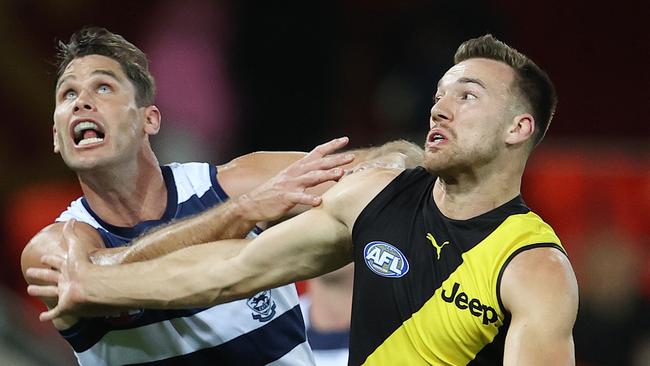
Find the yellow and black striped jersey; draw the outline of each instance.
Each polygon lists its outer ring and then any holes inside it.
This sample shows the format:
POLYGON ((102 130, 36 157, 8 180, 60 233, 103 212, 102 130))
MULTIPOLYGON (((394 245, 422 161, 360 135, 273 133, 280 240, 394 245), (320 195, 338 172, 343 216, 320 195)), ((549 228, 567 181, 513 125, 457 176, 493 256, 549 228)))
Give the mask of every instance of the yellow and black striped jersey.
POLYGON ((527 207, 520 196, 493 210, 468 220, 455 220, 445 217, 433 202, 432 191, 436 179, 421 167, 401 173, 367 205, 355 222, 352 235, 354 243, 355 271, 349 365, 501 365, 503 361, 504 342, 510 319, 499 297, 501 276, 509 261, 520 252, 537 247, 554 247, 565 252, 552 228, 527 207))

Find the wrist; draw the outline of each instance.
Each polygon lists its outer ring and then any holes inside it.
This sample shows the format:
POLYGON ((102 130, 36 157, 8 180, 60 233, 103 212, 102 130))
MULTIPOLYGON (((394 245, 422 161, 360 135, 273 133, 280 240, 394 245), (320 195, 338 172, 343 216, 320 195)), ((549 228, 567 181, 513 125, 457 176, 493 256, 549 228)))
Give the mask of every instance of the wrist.
POLYGON ((256 201, 247 194, 244 194, 235 198, 230 201, 232 203, 231 212, 238 220, 243 222, 253 227, 257 222, 262 220, 259 216, 259 208, 256 201))

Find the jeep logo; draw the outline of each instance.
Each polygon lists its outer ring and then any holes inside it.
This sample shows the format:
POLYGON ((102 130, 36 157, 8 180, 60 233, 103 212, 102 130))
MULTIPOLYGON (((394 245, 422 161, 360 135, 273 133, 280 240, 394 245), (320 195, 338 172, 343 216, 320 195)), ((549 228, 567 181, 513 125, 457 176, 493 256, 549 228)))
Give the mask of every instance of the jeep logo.
POLYGON ((447 290, 442 290, 441 297, 446 303, 453 303, 458 309, 463 310, 468 309, 473 316, 481 318, 484 325, 495 323, 498 319, 496 310, 493 307, 482 304, 480 300, 475 298, 470 299, 464 291, 459 293, 460 283, 455 283, 452 289, 451 294, 447 295, 447 290))

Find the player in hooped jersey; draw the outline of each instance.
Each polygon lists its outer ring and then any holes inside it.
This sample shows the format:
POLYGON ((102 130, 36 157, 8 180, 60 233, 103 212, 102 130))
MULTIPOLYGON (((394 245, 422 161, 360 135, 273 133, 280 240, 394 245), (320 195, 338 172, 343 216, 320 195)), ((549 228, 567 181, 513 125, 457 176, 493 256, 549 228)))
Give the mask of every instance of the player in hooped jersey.
MULTIPOLYGON (((320 193, 345 173, 342 166, 353 161, 354 154, 328 155, 347 144, 347 138, 337 139, 316 148, 311 153, 253 153, 218 167, 205 163, 159 165, 149 143, 149 137, 160 129, 161 113, 154 104, 155 89, 145 54, 121 37, 99 27, 78 31, 67 44, 60 43, 61 58, 56 88, 53 135, 54 149, 77 174, 84 196, 71 203, 70 207, 32 239, 23 252, 22 263, 24 269, 38 264, 43 254, 65 253, 67 247, 62 236, 64 222, 78 221, 74 230, 83 240, 96 263, 117 264, 153 258, 187 245, 220 239, 256 236, 256 222, 277 219, 298 204, 310 206, 320 204, 320 193), (205 212, 196 225, 179 228, 173 221, 205 212), (175 238, 173 246, 160 247, 156 240, 162 237, 175 238), (162 226, 146 236, 141 235, 162 226)), ((124 309, 108 316, 86 317, 70 314, 52 322, 73 348, 81 365, 155 364, 212 365, 219 359, 219 364, 256 365, 300 365, 313 363, 294 285, 287 285, 257 292, 242 300, 212 307, 195 307, 176 310, 152 310, 142 306, 124 309)), ((49 306, 54 306, 57 299, 44 297, 49 306)), ((225 253, 233 249, 225 244, 219 248, 225 253)), ((358 160, 370 151, 358 151, 358 160)), ((93 314, 105 314, 107 310, 99 308, 93 314)), ((402 141, 390 146, 407 146, 402 141)), ((174 280, 165 285, 174 286, 174 280)))
POLYGON ((415 169, 369 169, 346 177, 324 194, 322 204, 249 240, 233 240, 217 243, 238 246, 235 254, 221 255, 213 243, 189 247, 157 259, 128 266, 105 267, 93 265, 70 224, 64 229, 70 246, 67 257, 45 256, 42 261, 55 269, 28 269, 28 277, 58 283, 54 286, 29 286, 29 294, 59 297, 59 306, 40 315, 42 320, 55 319, 72 311, 90 311, 93 305, 132 306, 140 304, 158 308, 211 304, 245 297, 260 290, 325 273, 355 260, 355 275, 349 365, 571 365, 575 363, 572 330, 578 307, 578 288, 573 270, 560 242, 550 226, 526 206, 519 191, 527 159, 544 136, 555 110, 556 96, 552 82, 542 70, 526 56, 489 35, 463 42, 455 53, 455 63, 439 81, 431 109, 423 166, 415 169), (183 284, 172 288, 162 285, 171 278, 183 284), (191 263, 181 271, 173 269, 181 263, 191 263), (141 275, 156 272, 155 278, 141 275))

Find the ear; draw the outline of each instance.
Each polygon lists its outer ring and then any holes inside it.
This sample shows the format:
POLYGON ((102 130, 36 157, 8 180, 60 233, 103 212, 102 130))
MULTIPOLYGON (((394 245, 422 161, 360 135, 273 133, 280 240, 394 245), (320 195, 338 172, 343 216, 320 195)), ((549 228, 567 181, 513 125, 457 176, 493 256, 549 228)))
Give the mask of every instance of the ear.
POLYGON ((58 133, 55 125, 53 125, 53 152, 58 154, 60 151, 58 135, 58 133))
POLYGON ((145 108, 145 119, 144 128, 145 132, 149 135, 154 135, 158 133, 160 128, 161 120, 161 114, 159 110, 154 104, 145 108))
POLYGON ((533 135, 535 131, 535 122, 533 116, 527 113, 525 114, 521 114, 514 117, 507 134, 505 142, 509 145, 513 145, 520 144, 530 139, 533 135))

